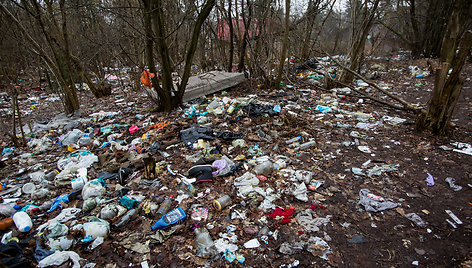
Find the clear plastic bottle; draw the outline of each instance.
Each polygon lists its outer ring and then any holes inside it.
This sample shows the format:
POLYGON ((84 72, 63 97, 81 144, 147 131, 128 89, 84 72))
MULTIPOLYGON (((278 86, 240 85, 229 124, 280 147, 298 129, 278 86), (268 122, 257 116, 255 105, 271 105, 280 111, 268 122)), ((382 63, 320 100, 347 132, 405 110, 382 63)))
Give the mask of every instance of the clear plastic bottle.
POLYGON ((270 161, 264 161, 256 166, 254 169, 255 174, 258 175, 262 174, 266 176, 267 176, 273 173, 274 167, 273 163, 270 161))
POLYGON ((223 195, 218 199, 213 201, 213 206, 216 208, 214 209, 221 210, 225 207, 231 204, 231 199, 229 195, 223 195))
POLYGON ((157 211, 155 216, 158 218, 162 217, 165 214, 169 211, 172 204, 172 200, 170 198, 166 198, 162 203, 157 211))
POLYGON ((302 140, 302 137, 300 136, 293 138, 285 141, 286 144, 290 144, 295 142, 298 141, 302 140))
POLYGON ((191 195, 191 196, 195 196, 196 194, 196 190, 192 184, 184 180, 182 180, 181 185, 181 189, 185 192, 191 195))
POLYGON ((7 217, 12 216, 16 211, 15 207, 14 209, 14 204, 0 204, 0 214, 7 217))
POLYGON ((25 212, 19 211, 21 212, 18 212, 13 215, 13 220, 16 226, 20 232, 26 232, 30 231, 33 225, 31 219, 27 213, 25 212))
POLYGON ((295 149, 298 149, 303 150, 311 147, 316 146, 316 142, 314 141, 310 141, 302 144, 297 148, 295 149))
POLYGON ((137 215, 138 209, 131 209, 121 218, 119 222, 114 225, 117 227, 119 227, 128 222, 136 215, 137 215))
POLYGON ((203 258, 208 258, 216 256, 218 252, 210 235, 207 229, 205 228, 196 228, 195 230, 196 238, 195 240, 197 249, 196 256, 203 258))

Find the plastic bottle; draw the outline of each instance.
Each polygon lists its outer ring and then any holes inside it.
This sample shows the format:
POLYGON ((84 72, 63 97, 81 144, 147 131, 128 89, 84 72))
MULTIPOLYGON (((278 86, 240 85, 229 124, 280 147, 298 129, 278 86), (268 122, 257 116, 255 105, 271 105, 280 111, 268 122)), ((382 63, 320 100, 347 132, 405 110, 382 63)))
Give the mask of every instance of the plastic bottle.
POLYGON ((161 217, 169 211, 172 204, 172 200, 170 198, 166 198, 162 203, 156 213, 156 217, 159 218, 161 217))
POLYGON ((233 113, 236 109, 237 105, 237 100, 234 100, 231 104, 227 110, 228 114, 229 114, 233 113))
POLYGON ((13 215, 16 211, 16 210, 13 206, 15 205, 9 204, 0 204, 0 214, 8 217, 13 215))
POLYGON ((316 142, 314 141, 310 141, 302 144, 297 148, 295 149, 303 150, 313 146, 316 146, 316 142))
POLYGON ((187 193, 193 196, 196 194, 196 190, 192 184, 184 180, 182 180, 181 187, 182 190, 187 193))
POLYGON ((162 229, 167 227, 187 218, 187 216, 184 211, 181 207, 177 207, 177 208, 168 213, 160 218, 153 226, 152 224, 152 230, 162 229))
POLYGON ((13 218, 9 217, 10 218, 6 218, 0 221, 0 231, 4 231, 8 229, 12 226, 14 222, 13 223, 13 218))
POLYGON ((43 204, 39 206, 40 210, 44 211, 49 210, 52 205, 54 201, 55 200, 49 200, 43 203, 43 204))
POLYGON ((295 142, 298 141, 299 141, 303 138, 300 136, 293 138, 285 141, 286 144, 290 144, 295 142))
POLYGON ((196 247, 197 249, 196 256, 204 258, 207 258, 212 257, 218 254, 218 252, 210 235, 207 229, 205 228, 197 228, 195 229, 196 239, 196 247))
POLYGON ((33 225, 31 219, 27 213, 22 211, 18 212, 13 215, 13 220, 16 226, 20 232, 26 232, 30 231, 33 225))
POLYGON ((258 175, 262 174, 266 176, 270 175, 273 171, 274 170, 274 166, 272 162, 270 161, 265 161, 257 165, 254 169, 255 174, 258 175))
POLYGON ((50 171, 47 175, 46 173, 45 178, 47 178, 49 181, 54 180, 57 175, 58 174, 59 174, 57 170, 54 170, 50 171))
POLYGON ((119 222, 114 225, 117 227, 119 227, 128 222, 136 215, 137 215, 138 209, 131 209, 121 218, 119 222))

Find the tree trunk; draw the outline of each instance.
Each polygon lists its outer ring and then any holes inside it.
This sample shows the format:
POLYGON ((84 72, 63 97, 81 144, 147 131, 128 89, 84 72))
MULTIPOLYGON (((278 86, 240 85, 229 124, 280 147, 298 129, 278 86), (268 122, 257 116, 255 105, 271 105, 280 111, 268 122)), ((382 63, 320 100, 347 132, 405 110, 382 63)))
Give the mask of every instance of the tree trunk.
POLYGON ((278 69, 278 73, 275 81, 275 85, 274 85, 276 89, 279 89, 282 78, 284 64, 286 57, 287 53, 288 39, 289 32, 290 12, 290 0, 285 0, 285 29, 281 55, 280 61, 278 69))
POLYGON ((454 6, 454 1, 434 0, 430 0, 425 22, 424 37, 422 41, 422 47, 424 50, 424 57, 439 57, 441 50, 442 39, 446 30, 446 26, 452 13, 454 6))
POLYGON ((228 13, 227 11, 228 20, 229 32, 230 38, 229 43, 230 41, 229 48, 228 62, 228 66, 227 68, 228 72, 232 72, 233 67, 234 47, 234 31, 232 15, 232 0, 229 0, 228 3, 228 13))
MULTIPOLYGON (((368 34, 372 26, 379 0, 376 0, 369 12, 367 0, 364 4, 364 13, 362 19, 360 28, 356 31, 351 47, 349 55, 350 59, 349 67, 351 70, 358 71, 362 58, 366 40, 368 34)), ((349 72, 343 71, 341 74, 340 81, 347 84, 351 83, 353 79, 353 74, 349 72)))
MULTIPOLYGON (((160 77, 162 82, 160 86, 155 78, 152 82, 156 90, 159 98, 158 110, 163 111, 170 111, 182 104, 182 100, 191 72, 191 67, 198 43, 198 39, 204 22, 215 5, 216 0, 207 0, 201 11, 198 15, 192 32, 192 36, 187 51, 185 61, 184 72, 182 76, 182 80, 176 91, 172 78, 173 66, 171 62, 168 45, 166 39, 168 34, 164 22, 164 12, 163 1, 159 0, 143 0, 144 6, 144 19, 145 29, 147 33, 154 33, 156 41, 158 54, 160 59, 161 71, 160 77)), ((153 52, 153 37, 146 35, 146 44, 147 60, 152 72, 154 68, 153 52)))
POLYGON ((421 56, 422 50, 421 45, 421 41, 419 31, 418 23, 416 17, 416 7, 415 0, 409 0, 410 5, 409 14, 410 18, 410 22, 412 26, 413 35, 410 42, 410 47, 412 52, 412 56, 413 58, 417 58, 421 56))
MULTIPOLYGON (((152 27, 151 12, 151 0, 143 0, 143 18, 145 34, 145 56, 146 60, 145 61, 147 64, 150 72, 156 74, 151 80, 153 86, 157 94, 157 88, 160 87, 156 68, 154 60, 154 54, 153 50, 154 44, 154 35, 152 27)), ((158 102, 160 100, 153 100, 158 102)))
POLYGON ((175 104, 177 105, 181 105, 183 96, 191 73, 191 67, 193 60, 194 55, 197 47, 199 36, 204 22, 209 15, 215 4, 216 0, 208 0, 205 4, 197 18, 194 27, 193 31, 192 36, 185 60, 184 72, 181 83, 179 86, 178 91, 176 95, 175 104))
POLYGON ((157 88, 157 92, 159 96, 159 110, 166 111, 170 111, 174 106, 172 102, 172 93, 175 90, 172 78, 172 73, 173 69, 170 58, 169 49, 167 45, 166 38, 166 33, 163 18, 163 4, 161 0, 151 0, 151 19, 153 23, 157 46, 159 56, 161 65, 161 76, 162 86, 157 88))
POLYGON ((314 3, 314 0, 309 0, 308 5, 307 11, 305 15, 307 18, 306 27, 304 31, 306 33, 302 42, 301 57, 302 60, 307 60, 310 56, 310 46, 311 42, 310 42, 313 29, 314 25, 318 12, 318 10, 319 2, 314 3))
MULTIPOLYGON (((242 0, 241 4, 242 8, 242 12, 241 14, 243 23, 245 28, 242 39, 240 41, 240 45, 238 71, 240 72, 244 72, 247 43, 249 28, 251 27, 252 15, 252 8, 250 3, 249 0, 247 0, 247 4, 246 5, 248 8, 249 17, 247 19, 244 12, 244 0, 242 0)), ((238 23, 239 25, 239 20, 238 23)))
POLYGON ((468 0, 459 0, 456 4, 447 26, 441 49, 441 67, 435 71, 435 84, 431 101, 430 102, 426 114, 421 114, 417 117, 416 126, 418 130, 430 129, 434 134, 441 135, 445 135, 446 133, 455 107, 463 85, 463 80, 460 75, 472 45, 472 31, 468 30, 460 40, 466 20, 464 18, 470 10, 470 3, 467 3, 468 0), (451 67, 452 71, 448 74, 451 67))

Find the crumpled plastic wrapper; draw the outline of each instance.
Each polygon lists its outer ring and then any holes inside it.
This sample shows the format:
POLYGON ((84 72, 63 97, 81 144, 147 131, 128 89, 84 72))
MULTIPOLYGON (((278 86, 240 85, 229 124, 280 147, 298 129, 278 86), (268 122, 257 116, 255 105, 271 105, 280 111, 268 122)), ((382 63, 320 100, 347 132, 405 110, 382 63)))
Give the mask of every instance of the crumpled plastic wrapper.
POLYGON ((360 204, 361 204, 365 207, 366 211, 373 212, 377 212, 385 210, 394 208, 402 205, 399 203, 395 203, 392 199, 388 198, 384 198, 379 196, 377 196, 371 193, 370 190, 364 188, 360 190, 359 194, 360 198, 360 204))

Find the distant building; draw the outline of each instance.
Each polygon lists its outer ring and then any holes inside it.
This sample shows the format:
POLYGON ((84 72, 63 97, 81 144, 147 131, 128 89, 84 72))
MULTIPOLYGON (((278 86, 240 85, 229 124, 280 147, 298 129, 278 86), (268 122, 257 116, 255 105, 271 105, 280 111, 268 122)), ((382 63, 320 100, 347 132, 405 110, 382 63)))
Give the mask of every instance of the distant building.
MULTIPOLYGON (((230 32, 229 25, 226 20, 222 19, 218 19, 218 39, 226 41, 230 41, 230 32)), ((244 34, 246 27, 244 23, 242 18, 238 19, 240 20, 232 19, 233 29, 236 37, 235 41, 241 39, 244 34)), ((247 20, 247 24, 249 24, 248 37, 251 39, 259 35, 259 27, 257 18, 251 18, 253 19, 247 20)), ((267 28, 265 27, 268 33, 267 28)))

